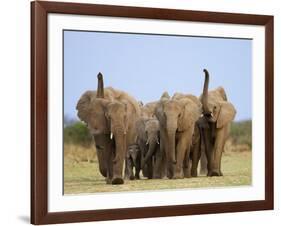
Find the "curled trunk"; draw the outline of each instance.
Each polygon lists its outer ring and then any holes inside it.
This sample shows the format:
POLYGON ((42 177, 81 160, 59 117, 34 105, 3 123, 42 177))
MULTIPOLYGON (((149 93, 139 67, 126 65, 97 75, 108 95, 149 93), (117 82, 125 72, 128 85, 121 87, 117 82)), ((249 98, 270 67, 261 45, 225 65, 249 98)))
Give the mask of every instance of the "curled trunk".
POLYGON ((209 114, 210 112, 209 108, 208 107, 208 92, 209 78, 209 74, 207 70, 205 69, 204 68, 205 78, 203 90, 202 102, 203 106, 203 111, 205 114, 209 114))

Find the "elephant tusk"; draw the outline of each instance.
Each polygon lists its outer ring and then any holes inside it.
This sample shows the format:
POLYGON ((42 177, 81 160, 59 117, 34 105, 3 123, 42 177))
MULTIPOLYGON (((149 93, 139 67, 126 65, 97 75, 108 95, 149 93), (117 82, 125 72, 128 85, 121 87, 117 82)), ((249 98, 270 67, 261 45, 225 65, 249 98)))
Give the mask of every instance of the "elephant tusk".
POLYGON ((111 141, 113 138, 113 133, 111 131, 110 136, 111 141))
POLYGON ((211 117, 213 117, 213 113, 211 113, 211 117))
POLYGON ((160 144, 158 140, 157 139, 157 144, 160 144))
POLYGON ((147 145, 150 143, 147 141, 146 144, 147 145))

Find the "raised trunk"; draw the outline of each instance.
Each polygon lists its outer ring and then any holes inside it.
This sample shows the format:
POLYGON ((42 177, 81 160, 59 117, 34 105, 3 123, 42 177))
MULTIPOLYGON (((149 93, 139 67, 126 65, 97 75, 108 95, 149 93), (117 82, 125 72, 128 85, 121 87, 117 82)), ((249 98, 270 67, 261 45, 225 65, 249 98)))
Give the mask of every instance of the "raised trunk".
POLYGON ((203 90, 202 102, 203 106, 203 111, 205 114, 209 114, 210 112, 209 108, 208 107, 208 92, 209 78, 209 74, 207 70, 205 69, 204 68, 205 78, 203 90))
POLYGON ((104 98, 104 87, 103 80, 103 76, 100 72, 97 76, 98 80, 97 96, 97 98, 104 98))

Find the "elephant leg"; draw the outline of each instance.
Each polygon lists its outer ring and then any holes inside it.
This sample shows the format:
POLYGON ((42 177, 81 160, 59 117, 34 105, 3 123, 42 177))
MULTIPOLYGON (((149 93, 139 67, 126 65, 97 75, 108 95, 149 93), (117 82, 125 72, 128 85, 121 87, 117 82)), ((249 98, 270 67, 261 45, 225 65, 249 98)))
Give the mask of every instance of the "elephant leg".
POLYGON ((107 150, 108 150, 107 153, 107 157, 106 161, 107 167, 107 171, 106 182, 107 184, 111 184, 112 183, 113 173, 113 149, 112 145, 108 145, 107 150))
POLYGON ((162 164, 161 171, 161 178, 165 178, 167 175, 167 162, 166 158, 165 153, 162 153, 162 161, 161 166, 162 164))
POLYGON ((147 164, 148 176, 147 174, 148 179, 152 179, 153 177, 153 167, 152 158, 148 160, 146 166, 147 164))
POLYGON ((106 164, 107 165, 105 161, 106 161, 105 154, 101 152, 103 151, 99 150, 96 147, 97 151, 97 156, 99 164, 99 170, 100 174, 104 177, 107 177, 107 168, 106 164))
POLYGON ((140 168, 140 163, 138 163, 135 168, 135 179, 140 179, 140 176, 139 175, 141 167, 140 168))
POLYGON ((212 154, 213 155, 211 159, 212 161, 211 167, 211 171, 210 176, 222 176, 222 173, 220 168, 221 164, 221 162, 222 154, 225 142, 225 128, 220 128, 222 129, 217 129, 216 133, 216 137, 214 146, 212 154))
POLYGON ((99 165, 99 170, 101 174, 103 177, 107 177, 107 164, 108 154, 110 150, 109 149, 107 141, 105 136, 103 135, 95 135, 93 144, 94 143, 96 147, 96 151, 99 165))
POLYGON ((153 167, 153 178, 158 179, 162 178, 162 170, 163 164, 162 166, 163 161, 163 157, 161 152, 160 151, 159 146, 157 149, 154 158, 155 156, 155 161, 153 167))
POLYGON ((190 163, 192 163, 189 155, 191 154, 188 154, 188 151, 186 151, 186 156, 184 160, 183 169, 184 177, 186 178, 190 178, 191 176, 191 170, 192 164, 190 163))
POLYGON ((144 161, 146 153, 146 147, 145 142, 140 142, 138 143, 140 150, 141 154, 140 159, 140 168, 142 172, 142 175, 145 177, 147 177, 147 166, 148 165, 144 164, 144 161))
POLYGON ((197 177, 198 172, 197 172, 199 160, 201 156, 201 152, 200 145, 201 147, 201 143, 200 141, 196 143, 195 143, 192 148, 192 159, 191 176, 193 177, 197 177))
POLYGON ((126 156, 125 163, 125 179, 129 179, 130 174, 129 171, 128 166, 129 168, 128 163, 129 160, 126 156))
POLYGON ((201 152, 202 153, 201 158, 202 160, 202 156, 204 157, 203 151, 204 152, 207 160, 207 176, 211 176, 211 165, 212 161, 213 145, 211 141, 211 136, 210 129, 206 128, 202 129, 201 127, 201 133, 202 137, 201 148, 202 149, 201 152))
POLYGON ((200 165, 200 174, 202 175, 206 175, 208 171, 207 166, 207 158, 204 145, 203 143, 201 146, 201 150, 200 165))
POLYGON ((130 180, 134 180, 135 178, 133 170, 134 165, 133 167, 133 161, 134 160, 130 159, 128 161, 128 168, 129 178, 130 180))
POLYGON ((185 157, 189 158, 190 148, 192 137, 192 131, 185 131, 179 135, 179 137, 176 148, 176 161, 175 171, 173 177, 173 179, 179 179, 184 177, 183 172, 183 164, 185 157))
POLYGON ((127 158, 125 162, 125 179, 135 180, 133 179, 135 179, 133 171, 133 163, 131 158, 127 158))
POLYGON ((166 144, 167 140, 167 136, 166 138, 164 131, 163 133, 163 128, 160 128, 160 152, 162 156, 162 168, 161 172, 162 174, 162 178, 166 176, 167 176, 167 178, 171 179, 173 175, 169 168, 168 164, 167 163, 167 158, 165 145, 168 145, 166 144))

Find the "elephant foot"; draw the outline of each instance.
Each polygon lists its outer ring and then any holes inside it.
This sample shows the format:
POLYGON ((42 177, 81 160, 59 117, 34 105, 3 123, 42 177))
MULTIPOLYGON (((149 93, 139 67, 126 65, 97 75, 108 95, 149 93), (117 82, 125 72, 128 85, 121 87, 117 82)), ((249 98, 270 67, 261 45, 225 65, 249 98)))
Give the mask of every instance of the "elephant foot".
POLYGON ((208 172, 208 176, 212 176, 210 177, 215 176, 223 176, 222 172, 215 170, 211 171, 209 174, 208 172))
POLYGON ((184 178, 189 178, 193 175, 191 175, 191 171, 188 169, 184 169, 184 178))
POLYGON ((203 175, 207 175, 208 174, 207 170, 203 169, 200 169, 200 174, 203 175))
POLYGON ((112 184, 116 185, 120 184, 124 184, 124 182, 123 178, 117 178, 119 177, 115 178, 112 180, 112 184))
POLYGON ((196 170, 192 170, 191 173, 191 177, 197 177, 198 176, 197 169, 196 170))
POLYGON ((173 179, 182 179, 185 177, 180 173, 175 173, 172 178, 173 179))
POLYGON ((139 180, 140 179, 139 175, 135 175, 135 179, 139 180))
POLYGON ((134 180, 135 178, 134 174, 133 176, 132 174, 129 178, 130 180, 134 180))
POLYGON ((106 184, 112 184, 112 180, 113 179, 109 178, 104 179, 106 180, 106 184))

